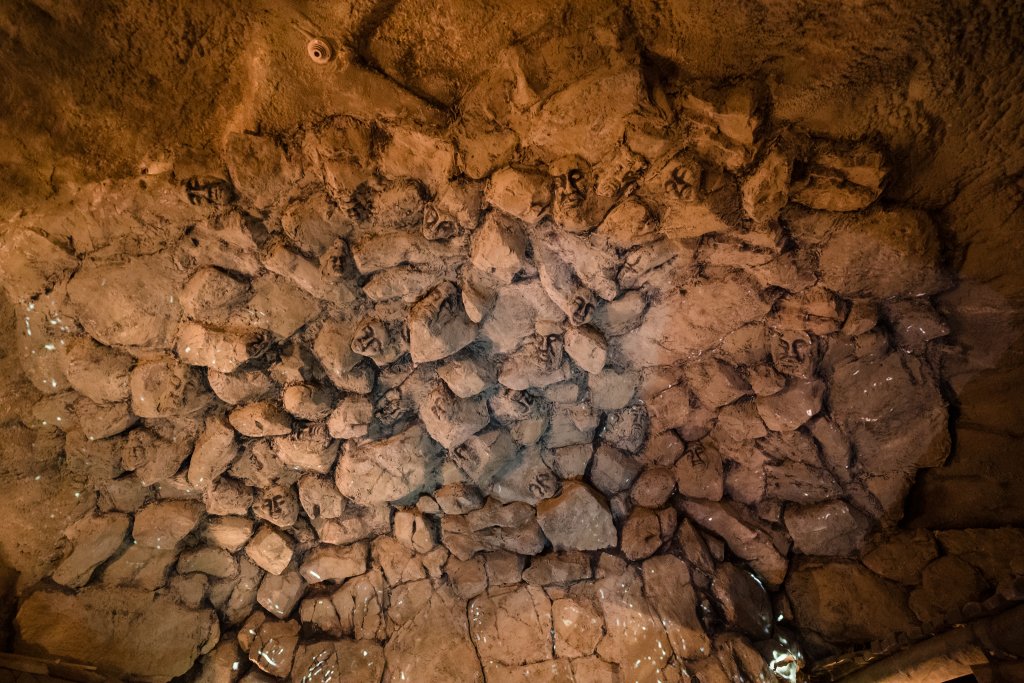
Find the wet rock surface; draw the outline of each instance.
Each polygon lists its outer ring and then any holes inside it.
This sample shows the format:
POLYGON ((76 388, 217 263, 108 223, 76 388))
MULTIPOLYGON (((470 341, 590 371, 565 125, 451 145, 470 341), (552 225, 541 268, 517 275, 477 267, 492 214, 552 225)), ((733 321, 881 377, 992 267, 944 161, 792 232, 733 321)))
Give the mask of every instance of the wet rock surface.
MULTIPOLYGON (((114 673, 157 681, 238 662, 216 680, 353 681, 565 681, 742 680, 777 674, 806 647, 817 656, 951 625, 950 612, 986 599, 1021 563, 993 563, 994 551, 957 538, 894 531, 916 471, 941 465, 951 450, 941 341, 951 332, 934 301, 950 284, 932 217, 889 201, 878 203, 889 167, 881 148, 810 137, 771 117, 767 94, 741 84, 725 89, 680 83, 669 93, 647 89, 640 70, 623 64, 563 82, 526 78, 522 54, 509 54, 504 69, 466 91, 459 108, 488 118, 481 130, 419 125, 417 116, 331 117, 303 130, 230 136, 220 170, 182 182, 169 174, 151 179, 166 192, 161 238, 116 255, 102 246, 66 246, 27 226, 12 228, 0 238, 0 284, 19 308, 20 356, 26 375, 47 397, 32 409, 32 427, 64 448, 66 470, 98 491, 67 529, 46 575, 69 593, 43 588, 23 598, 17 625, 26 650, 97 663, 114 673), (130 627, 115 603, 115 587, 147 620, 130 627)), ((127 202, 142 190, 115 184, 95 202, 127 202)))

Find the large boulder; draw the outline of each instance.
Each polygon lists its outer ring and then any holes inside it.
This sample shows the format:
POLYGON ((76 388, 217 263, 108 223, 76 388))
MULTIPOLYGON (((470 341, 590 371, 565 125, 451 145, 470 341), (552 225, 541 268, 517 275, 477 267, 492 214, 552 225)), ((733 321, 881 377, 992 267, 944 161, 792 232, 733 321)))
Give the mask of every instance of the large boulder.
POLYGON ((835 643, 866 643, 909 631, 916 623, 907 605, 907 597, 899 587, 882 579, 858 564, 835 562, 804 565, 792 571, 786 582, 786 592, 793 606, 797 623, 804 629, 815 633, 835 643))
POLYGON ((399 434, 381 441, 357 445, 347 444, 344 454, 340 457, 335 472, 335 482, 343 495, 361 505, 373 505, 407 499, 424 490, 436 472, 439 449, 421 426, 414 426, 399 434))
POLYGON ((46 590, 33 593, 23 602, 16 619, 20 642, 19 650, 29 655, 59 657, 94 665, 104 672, 118 677, 145 678, 152 681, 167 681, 188 671, 198 657, 213 648, 220 634, 216 613, 209 609, 191 610, 181 607, 171 599, 146 591, 127 588, 109 588, 91 587, 72 595, 46 590))
POLYGON ((465 602, 459 600, 448 588, 439 588, 425 603, 391 638, 385 646, 387 669, 386 683, 399 683, 403 681, 418 681, 424 683, 446 683, 453 681, 468 683, 482 683, 484 679, 479 659, 470 637, 465 602))
POLYGON ((67 287, 69 312, 93 338, 106 345, 152 348, 168 348, 172 346, 181 309, 178 296, 185 277, 166 256, 145 256, 118 263, 86 262, 71 279, 67 287))
POLYGON ((833 219, 830 239, 823 245, 819 261, 822 284, 845 297, 870 296, 882 299, 901 296, 910 297, 936 293, 948 286, 948 279, 942 268, 938 233, 930 219, 924 212, 904 208, 896 209, 876 208, 860 214, 841 214, 833 219))
POLYGON ((766 299, 761 286, 748 276, 737 271, 688 282, 681 293, 667 296, 651 305, 642 324, 632 334, 621 337, 620 350, 624 357, 641 366, 670 365, 681 359, 695 358, 702 352, 716 345, 727 335, 747 323, 760 318, 770 310, 771 302, 766 299))
POLYGON ((883 356, 840 365, 834 372, 829 399, 835 420, 846 429, 856 448, 858 461, 862 468, 872 473, 913 470, 920 467, 935 467, 944 463, 950 448, 947 408, 935 376, 926 363, 914 356, 896 352, 883 356))

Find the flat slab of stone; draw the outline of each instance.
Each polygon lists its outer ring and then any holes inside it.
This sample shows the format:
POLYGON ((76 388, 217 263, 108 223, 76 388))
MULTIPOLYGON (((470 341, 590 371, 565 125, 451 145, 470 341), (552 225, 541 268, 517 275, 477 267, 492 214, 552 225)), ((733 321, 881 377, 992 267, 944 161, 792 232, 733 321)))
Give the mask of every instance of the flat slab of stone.
POLYGON ((211 609, 191 610, 179 606, 172 600, 147 591, 125 588, 107 588, 89 587, 72 596, 47 590, 36 592, 23 602, 16 619, 24 653, 39 656, 52 656, 89 663, 117 677, 144 677, 157 681, 167 681, 188 671, 200 655, 213 648, 220 634, 217 617, 211 609))
POLYGON ((385 647, 388 674, 384 681, 388 683, 402 683, 406 681, 418 681, 424 683, 449 683, 453 681, 468 683, 483 683, 484 679, 477 653, 470 638, 465 602, 456 597, 450 590, 442 588, 432 594, 424 606, 392 636, 385 647))

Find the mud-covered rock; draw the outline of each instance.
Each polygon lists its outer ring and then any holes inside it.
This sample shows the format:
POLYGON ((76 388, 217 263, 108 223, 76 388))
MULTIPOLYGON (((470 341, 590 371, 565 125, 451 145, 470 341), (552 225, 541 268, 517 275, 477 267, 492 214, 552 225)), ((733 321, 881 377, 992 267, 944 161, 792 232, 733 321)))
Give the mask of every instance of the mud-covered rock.
POLYGON ((54 656, 91 663, 115 675, 144 677, 160 681, 167 681, 188 671, 199 656, 213 648, 220 633, 214 611, 206 609, 193 611, 180 607, 169 598, 159 597, 151 591, 89 587, 75 595, 43 590, 30 595, 19 609, 17 620, 20 635, 27 653, 54 656), (162 633, 164 637, 153 639, 154 633, 162 633))
POLYGON ((795 568, 786 581, 786 593, 793 607, 796 618, 803 626, 836 643, 860 643, 888 637, 895 633, 905 633, 915 625, 915 620, 907 605, 906 595, 894 584, 889 583, 857 564, 835 562, 823 564, 811 564, 795 568))

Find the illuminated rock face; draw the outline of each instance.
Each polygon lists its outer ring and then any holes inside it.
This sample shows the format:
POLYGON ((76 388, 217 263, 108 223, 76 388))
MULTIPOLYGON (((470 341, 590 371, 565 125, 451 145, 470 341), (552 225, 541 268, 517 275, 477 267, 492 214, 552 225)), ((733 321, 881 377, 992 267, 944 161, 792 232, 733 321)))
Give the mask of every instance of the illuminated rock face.
MULTIPOLYGON (((206 176, 153 175, 145 188, 121 182, 97 190, 85 212, 97 220, 113 207, 142 205, 165 220, 147 242, 99 232, 73 250, 27 218, 0 236, 0 284, 19 308, 20 356, 26 375, 48 395, 31 410, 33 428, 63 438, 66 471, 100 494, 95 509, 71 525, 50 578, 77 594, 36 593, 22 605, 23 638, 30 647, 90 659, 37 616, 58 602, 78 611, 107 596, 95 583, 152 591, 166 587, 182 605, 154 603, 171 634, 189 638, 134 660, 96 658, 116 671, 165 681, 194 666, 208 680, 234 680, 239 667, 294 681, 621 681, 737 680, 792 673, 805 647, 817 657, 898 634, 911 637, 942 628, 954 606, 940 594, 944 577, 962 581, 961 602, 982 602, 1011 566, 991 568, 992 549, 977 552, 922 532, 904 543, 890 538, 917 470, 943 465, 951 445, 939 347, 949 328, 930 298, 950 287, 936 226, 926 212, 879 202, 889 170, 882 146, 811 138, 773 118, 769 94, 754 85, 675 83, 669 94, 649 90, 640 71, 616 60, 610 68, 535 93, 515 62, 465 92, 466 118, 446 129, 415 116, 334 116, 279 136, 233 134, 206 176), (215 610, 223 637, 204 631, 215 610)), ((80 624, 92 637, 122 628, 94 614, 80 624)))

